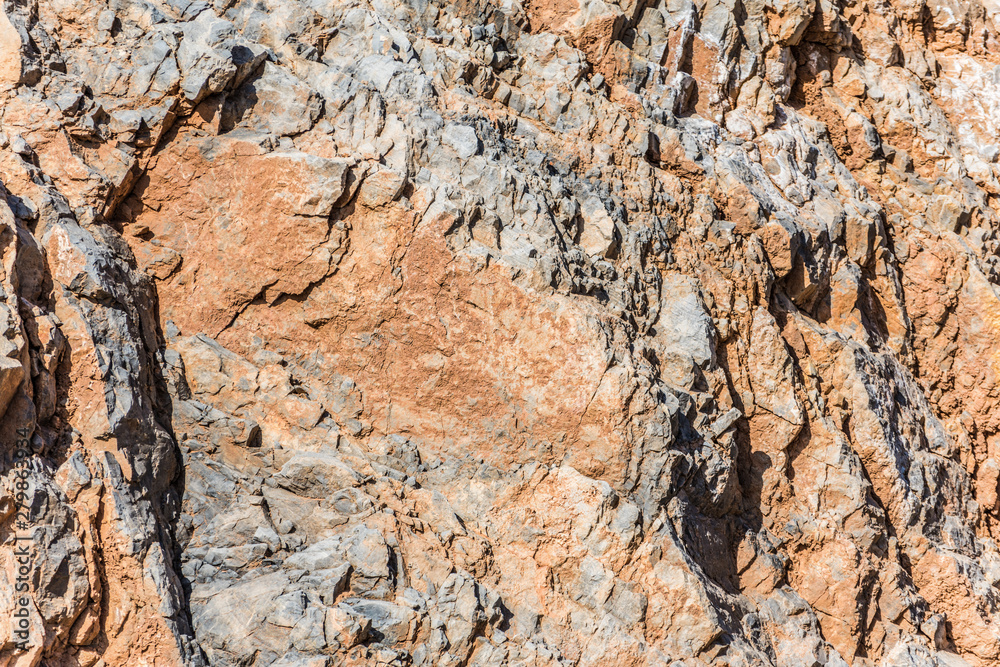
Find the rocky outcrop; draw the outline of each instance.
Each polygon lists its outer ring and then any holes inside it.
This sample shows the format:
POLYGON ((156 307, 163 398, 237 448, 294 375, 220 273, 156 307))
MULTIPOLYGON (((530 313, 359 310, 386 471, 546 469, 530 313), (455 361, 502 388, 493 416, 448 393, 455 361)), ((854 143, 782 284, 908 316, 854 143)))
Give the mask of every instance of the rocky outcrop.
POLYGON ((419 3, 115 1, 111 4, 7 0, 0 20, 0 438, 4 474, 0 496, 0 665, 722 665, 983 666, 1000 663, 1000 364, 998 49, 1000 6, 991 0, 706 0, 419 3))

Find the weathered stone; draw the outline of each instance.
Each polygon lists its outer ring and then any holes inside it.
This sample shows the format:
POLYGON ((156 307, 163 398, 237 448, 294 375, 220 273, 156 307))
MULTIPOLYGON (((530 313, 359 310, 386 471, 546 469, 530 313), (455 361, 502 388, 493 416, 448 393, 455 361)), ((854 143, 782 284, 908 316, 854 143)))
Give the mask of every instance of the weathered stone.
POLYGON ((579 244, 588 255, 600 257, 607 257, 612 254, 617 246, 615 225, 614 221, 608 213, 604 204, 599 197, 592 195, 582 201, 580 206, 582 221, 582 227, 579 234, 579 244))
POLYGON ((398 199, 407 183, 405 175, 389 169, 380 169, 366 176, 364 181, 359 190, 358 199, 359 203, 370 208, 377 208, 388 204, 398 199))
POLYGON ((442 136, 442 143, 454 150, 457 155, 460 159, 468 159, 477 153, 479 149, 479 140, 474 128, 465 125, 455 124, 449 124, 444 129, 442 136))
POLYGON ((88 4, 8 1, 0 18, 0 174, 0 437, 7 453, 0 512, 14 547, 0 551, 0 623, 28 622, 27 651, 4 639, 0 663, 16 665, 582 665, 715 664, 847 666, 992 665, 1000 661, 999 607, 1000 287, 995 49, 1000 38, 995 2, 659 1, 637 7, 594 0, 488 4, 201 2, 88 4), (26 604, 19 603, 17 544, 34 548, 26 604))

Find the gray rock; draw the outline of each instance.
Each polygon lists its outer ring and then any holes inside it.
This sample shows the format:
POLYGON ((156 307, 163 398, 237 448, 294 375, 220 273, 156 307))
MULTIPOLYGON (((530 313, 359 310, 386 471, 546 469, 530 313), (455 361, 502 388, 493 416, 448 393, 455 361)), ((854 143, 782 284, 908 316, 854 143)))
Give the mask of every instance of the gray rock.
POLYGON ((413 611, 405 607, 385 601, 361 599, 347 599, 341 604, 355 615, 365 618, 370 625, 368 636, 373 639, 389 646, 405 642, 410 638, 415 618, 413 611))
POLYGON ((443 144, 452 149, 460 159, 469 159, 479 151, 479 139, 474 128, 466 125, 454 124, 449 124, 444 129, 441 140, 443 144))

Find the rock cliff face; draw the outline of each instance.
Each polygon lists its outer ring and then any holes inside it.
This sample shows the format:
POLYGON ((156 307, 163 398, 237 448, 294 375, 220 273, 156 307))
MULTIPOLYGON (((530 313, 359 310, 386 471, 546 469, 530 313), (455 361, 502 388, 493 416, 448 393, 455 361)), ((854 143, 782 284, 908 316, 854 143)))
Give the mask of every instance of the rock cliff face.
POLYGON ((0 666, 668 665, 981 667, 1000 664, 1000 504, 1000 4, 995 0, 363 0, 4 0, 0 17, 0 542, 0 666))

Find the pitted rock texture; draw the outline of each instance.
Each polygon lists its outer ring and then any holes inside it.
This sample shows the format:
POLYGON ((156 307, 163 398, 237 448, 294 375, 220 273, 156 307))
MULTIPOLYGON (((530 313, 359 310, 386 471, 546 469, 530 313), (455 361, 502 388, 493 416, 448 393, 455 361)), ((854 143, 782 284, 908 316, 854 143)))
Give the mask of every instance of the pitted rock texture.
POLYGON ((0 667, 444 665, 985 667, 1000 664, 1000 180, 1000 4, 993 0, 477 0, 473 2, 365 0, 5 0, 0 15, 0 445, 0 667), (31 544, 29 599, 17 588, 20 544, 31 544), (19 432, 34 450, 25 469, 14 466, 19 432), (27 644, 13 633, 23 608, 30 616, 27 644))

